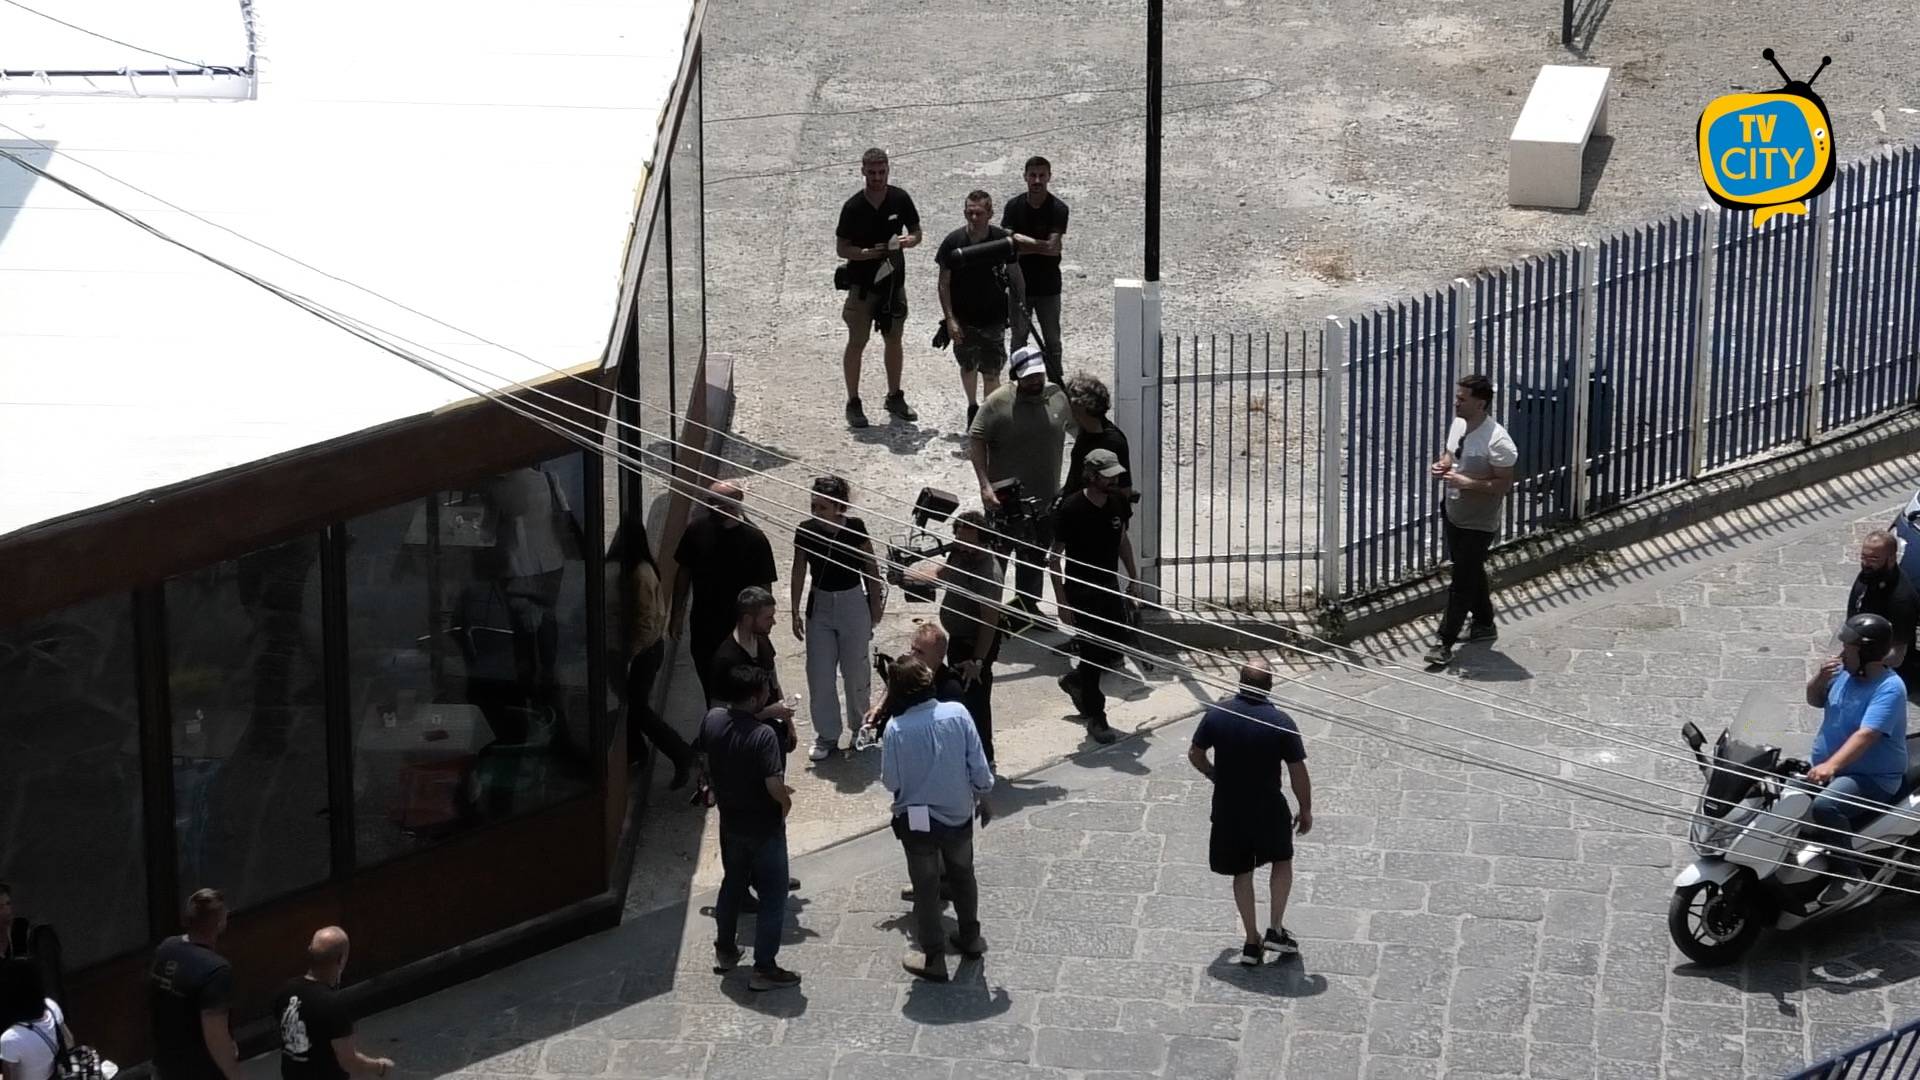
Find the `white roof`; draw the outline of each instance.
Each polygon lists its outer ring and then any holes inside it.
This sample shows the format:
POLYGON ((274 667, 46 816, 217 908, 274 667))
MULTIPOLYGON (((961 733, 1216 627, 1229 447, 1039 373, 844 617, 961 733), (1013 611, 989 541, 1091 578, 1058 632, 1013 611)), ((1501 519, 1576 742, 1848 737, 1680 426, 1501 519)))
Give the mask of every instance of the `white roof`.
MULTIPOLYGON (((680 65, 693 0, 408 0, 251 0, 259 47, 256 100, 173 100, 20 94, 19 78, 0 84, 0 145, 195 247, 355 318, 492 370, 477 379, 493 387, 599 361, 608 340, 633 218, 680 65), (531 364, 265 250, 216 227, 222 226, 440 320, 532 355, 531 364)), ((0 159, 0 533, 461 401, 473 394, 370 345, 0 159)), ((234 0, 39 0, 31 6, 133 44, 232 65, 234 24, 203 17, 212 5, 234 13, 234 0), (170 22, 151 11, 172 5, 199 13, 170 22), (122 30, 115 11, 148 8, 122 30)), ((44 47, 45 64, 20 42, 35 17, 0 3, 0 70, 102 62, 111 69, 153 61, 53 24, 32 26, 44 47)))

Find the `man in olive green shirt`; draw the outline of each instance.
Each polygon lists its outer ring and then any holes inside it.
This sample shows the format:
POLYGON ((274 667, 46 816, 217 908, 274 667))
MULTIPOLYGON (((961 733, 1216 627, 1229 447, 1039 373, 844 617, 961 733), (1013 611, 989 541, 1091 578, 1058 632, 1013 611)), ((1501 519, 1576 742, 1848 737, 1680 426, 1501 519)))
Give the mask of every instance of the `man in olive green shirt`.
POLYGON ((1049 549, 1052 545, 1051 510, 1059 494, 1066 431, 1076 426, 1065 390, 1048 381, 1044 351, 1037 345, 1018 350, 1009 363, 1011 379, 987 397, 970 427, 969 452, 980 488, 983 506, 991 516, 1002 501, 994 486, 1012 478, 1018 480, 1022 497, 1037 500, 1031 528, 1014 546, 1016 596, 1011 606, 1019 610, 1005 630, 1015 634, 1039 618, 1038 604, 1049 549))

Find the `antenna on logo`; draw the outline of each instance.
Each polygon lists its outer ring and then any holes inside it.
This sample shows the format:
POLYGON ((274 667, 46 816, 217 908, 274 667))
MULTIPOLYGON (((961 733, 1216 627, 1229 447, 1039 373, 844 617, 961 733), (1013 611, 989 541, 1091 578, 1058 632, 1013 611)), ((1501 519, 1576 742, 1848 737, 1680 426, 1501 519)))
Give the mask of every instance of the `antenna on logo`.
POLYGON ((1804 95, 1810 92, 1812 84, 1831 62, 1831 56, 1823 56, 1820 65, 1812 76, 1803 82, 1792 79, 1777 60, 1773 48, 1763 48, 1763 58, 1770 62, 1780 74, 1784 82, 1783 91, 1800 93, 1804 95))

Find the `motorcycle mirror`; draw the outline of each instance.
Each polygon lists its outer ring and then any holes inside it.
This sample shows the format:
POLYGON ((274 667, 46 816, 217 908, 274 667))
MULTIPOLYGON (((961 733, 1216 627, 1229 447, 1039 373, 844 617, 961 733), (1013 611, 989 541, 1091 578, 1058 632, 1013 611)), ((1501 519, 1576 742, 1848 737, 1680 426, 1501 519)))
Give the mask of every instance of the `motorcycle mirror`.
POLYGON ((1706 740, 1704 735, 1694 722, 1688 721, 1683 726, 1681 730, 1684 739, 1691 748, 1697 752, 1705 745, 1706 740))

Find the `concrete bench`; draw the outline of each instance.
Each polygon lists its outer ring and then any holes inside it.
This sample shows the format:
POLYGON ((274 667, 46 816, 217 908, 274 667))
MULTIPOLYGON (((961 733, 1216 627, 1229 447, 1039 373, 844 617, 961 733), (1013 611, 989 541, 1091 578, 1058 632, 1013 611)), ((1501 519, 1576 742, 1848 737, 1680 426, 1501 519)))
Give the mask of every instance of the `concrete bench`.
POLYGON ((1611 68, 1549 65, 1541 68, 1509 138, 1509 201, 1510 205, 1573 208, 1579 206, 1584 153, 1590 138, 1607 132, 1607 95, 1611 68))

